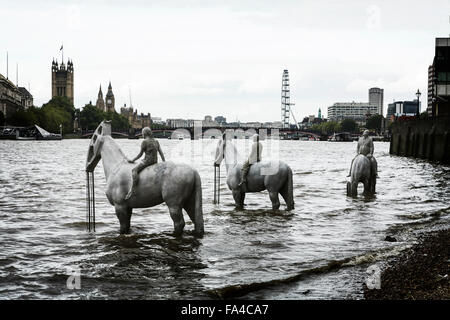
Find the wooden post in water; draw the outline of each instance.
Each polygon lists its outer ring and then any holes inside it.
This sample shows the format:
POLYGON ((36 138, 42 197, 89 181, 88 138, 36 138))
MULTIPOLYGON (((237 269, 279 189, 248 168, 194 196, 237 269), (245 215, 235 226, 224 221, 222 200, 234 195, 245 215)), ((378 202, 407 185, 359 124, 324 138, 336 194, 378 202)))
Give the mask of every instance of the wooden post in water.
POLYGON ((218 166, 214 165, 214 198, 213 203, 215 204, 219 204, 220 202, 220 166, 218 166))
POLYGON ((86 175, 86 229, 89 230, 90 220, 90 192, 89 173, 87 170, 86 175))
POLYGON ((95 232, 95 191, 94 176, 94 172, 91 173, 92 177, 92 207, 93 211, 92 220, 93 231, 95 232))
POLYGON ((90 231, 94 231, 95 233, 95 189, 94 176, 94 172, 91 172, 87 171, 86 174, 87 174, 86 179, 86 217, 87 229, 90 233, 90 231))
POLYGON ((216 181, 217 173, 216 175, 217 168, 215 164, 214 165, 214 196, 213 203, 216 204, 216 181))
POLYGON ((218 177, 217 192, 217 202, 219 205, 220 201, 220 165, 218 168, 218 177))

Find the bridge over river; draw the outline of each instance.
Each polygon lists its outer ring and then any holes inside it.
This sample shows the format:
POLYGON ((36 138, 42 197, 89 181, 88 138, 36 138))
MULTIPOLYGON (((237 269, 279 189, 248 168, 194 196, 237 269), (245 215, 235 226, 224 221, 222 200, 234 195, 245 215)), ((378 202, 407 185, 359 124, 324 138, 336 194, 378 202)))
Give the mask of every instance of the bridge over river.
MULTIPOLYGON (((186 139, 215 138, 220 136, 225 132, 232 132, 235 138, 247 138, 256 133, 260 134, 262 137, 267 136, 279 135, 280 139, 287 140, 326 140, 327 136, 322 135, 312 132, 305 131, 297 129, 259 128, 249 127, 181 127, 177 128, 164 128, 152 129, 153 134, 157 138, 186 139)), ((114 138, 122 138, 137 139, 142 137, 142 129, 137 129, 132 132, 113 130, 112 134, 114 138)), ((84 138, 89 138, 93 135, 93 130, 85 131, 80 136, 84 138)))

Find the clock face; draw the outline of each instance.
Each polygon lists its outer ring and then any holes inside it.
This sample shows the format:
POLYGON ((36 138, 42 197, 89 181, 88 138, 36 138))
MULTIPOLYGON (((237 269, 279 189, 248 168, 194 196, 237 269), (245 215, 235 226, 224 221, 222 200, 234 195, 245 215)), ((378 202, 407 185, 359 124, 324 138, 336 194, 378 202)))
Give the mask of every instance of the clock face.
POLYGON ((112 102, 111 98, 110 100, 109 98, 107 101, 108 104, 111 104, 112 102))

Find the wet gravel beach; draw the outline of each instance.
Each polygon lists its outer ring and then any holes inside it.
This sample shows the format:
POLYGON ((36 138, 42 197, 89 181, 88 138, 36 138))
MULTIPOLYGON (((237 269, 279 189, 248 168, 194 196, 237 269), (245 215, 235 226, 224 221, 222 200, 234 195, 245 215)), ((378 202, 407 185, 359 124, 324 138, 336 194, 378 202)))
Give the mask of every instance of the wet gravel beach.
POLYGON ((381 288, 369 290, 365 285, 364 294, 364 298, 371 300, 435 300, 450 299, 450 229, 435 231, 420 236, 418 243, 391 261, 381 275, 381 288))

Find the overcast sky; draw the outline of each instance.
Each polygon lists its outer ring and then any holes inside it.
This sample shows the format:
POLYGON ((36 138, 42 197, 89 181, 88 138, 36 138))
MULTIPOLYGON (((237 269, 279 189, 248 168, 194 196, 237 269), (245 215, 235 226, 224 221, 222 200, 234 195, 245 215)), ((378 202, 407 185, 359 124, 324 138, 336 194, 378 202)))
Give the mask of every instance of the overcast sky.
POLYGON ((75 74, 75 107, 80 108, 90 101, 95 104, 100 83, 105 95, 108 82, 112 82, 117 112, 124 103, 129 104, 129 89, 133 105, 141 112, 150 112, 154 117, 202 119, 206 115, 223 115, 230 121, 280 121, 281 76, 284 68, 289 70, 291 82, 291 99, 295 104, 293 111, 298 121, 309 114, 317 114, 319 107, 326 116, 327 107, 336 102, 356 101, 367 102, 368 88, 377 86, 385 89, 384 110, 392 100, 414 99, 418 87, 423 94, 421 100, 426 102, 427 82, 427 69, 434 56, 434 38, 450 36, 450 0, 416 1, 365 1, 361 0, 335 1, 210 1, 136 1, 7 1, 0 0, 0 16, 2 35, 0 45, 0 73, 6 75, 6 51, 9 51, 9 78, 16 81, 15 65, 19 64, 19 86, 30 86, 36 105, 40 106, 51 98, 51 63, 53 58, 61 59, 60 46, 64 44, 64 57, 73 59, 75 74))

